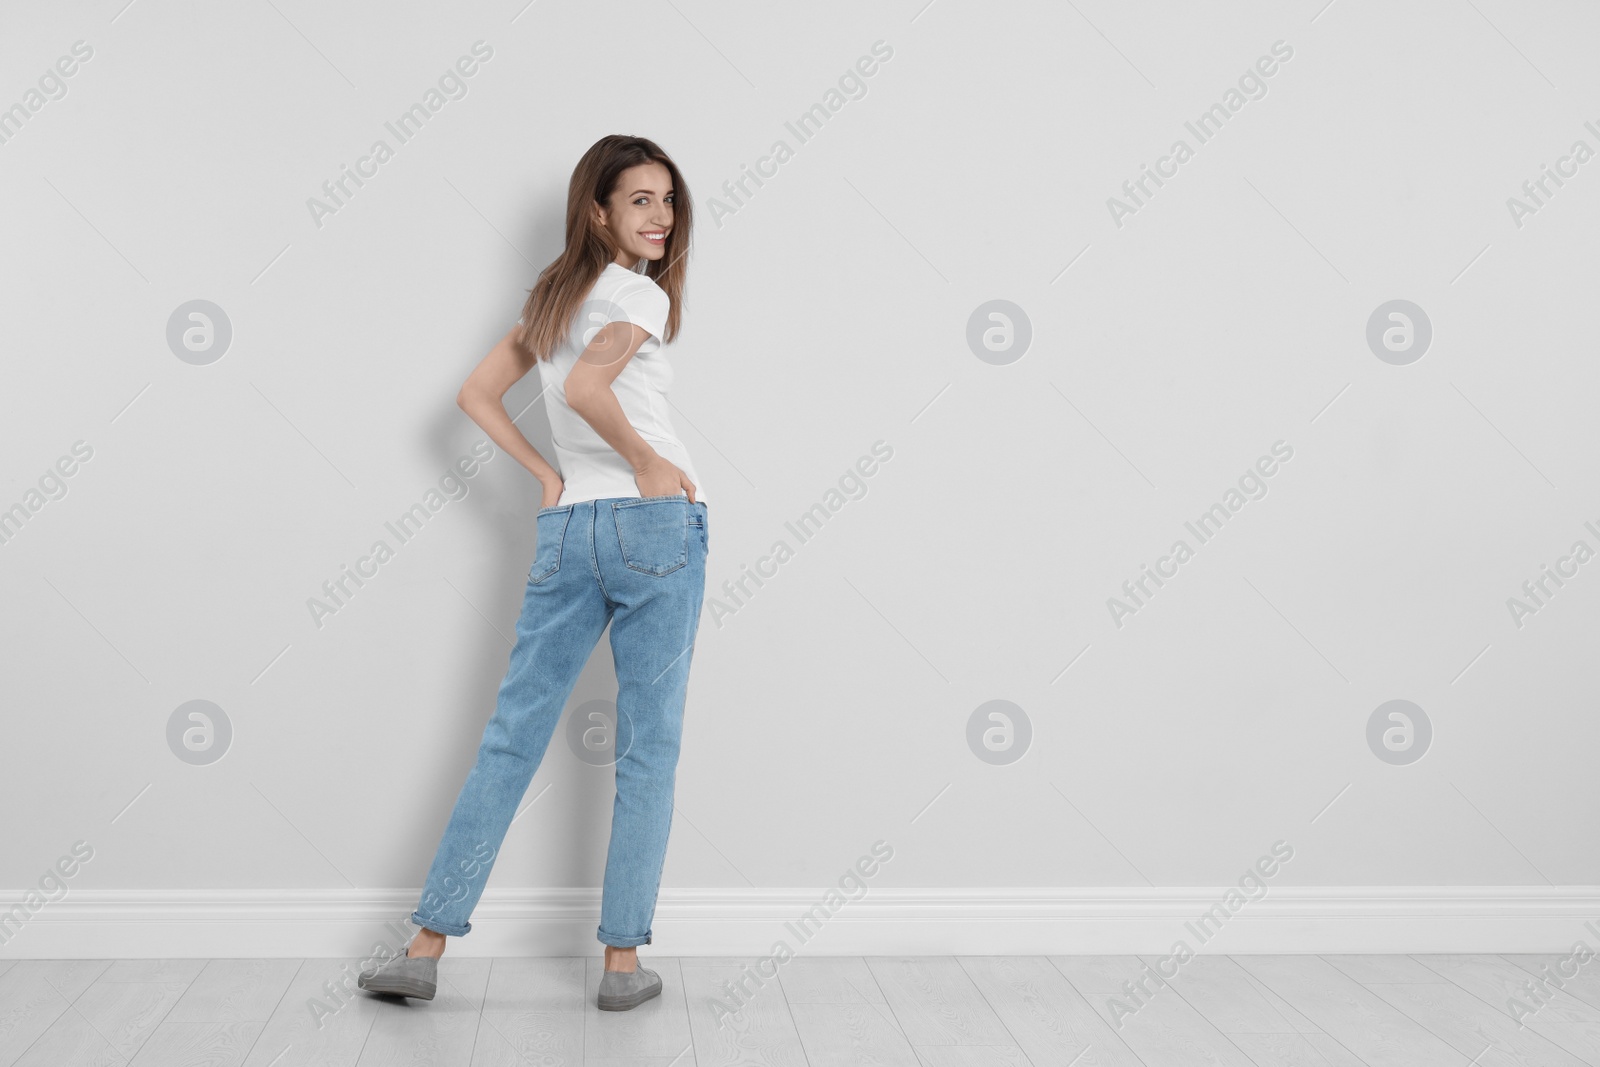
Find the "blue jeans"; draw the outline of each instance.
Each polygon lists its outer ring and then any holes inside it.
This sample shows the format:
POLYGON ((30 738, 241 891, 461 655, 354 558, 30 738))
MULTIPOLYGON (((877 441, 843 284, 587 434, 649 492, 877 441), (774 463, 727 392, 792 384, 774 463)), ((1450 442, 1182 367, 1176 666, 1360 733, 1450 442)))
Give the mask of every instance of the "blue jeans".
POLYGON ((474 765, 461 791, 431 867, 412 923, 446 935, 463 936, 516 810, 544 754, 581 671, 608 622, 618 683, 615 774, 616 790, 597 939, 608 945, 626 947, 648 944, 671 822, 685 695, 704 592, 707 539, 707 506, 679 496, 604 498, 539 509, 537 516, 537 550, 529 574, 514 648, 474 765))

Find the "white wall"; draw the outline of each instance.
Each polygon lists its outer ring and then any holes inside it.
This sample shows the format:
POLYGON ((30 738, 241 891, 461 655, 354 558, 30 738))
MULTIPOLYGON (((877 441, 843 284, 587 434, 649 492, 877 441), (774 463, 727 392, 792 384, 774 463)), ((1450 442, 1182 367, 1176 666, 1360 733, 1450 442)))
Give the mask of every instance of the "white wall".
MULTIPOLYGON (((698 217, 673 405, 707 489, 712 549, 656 943, 666 952, 757 951, 879 839, 895 853, 815 950, 1162 950, 1279 840, 1294 849, 1218 945, 1231 950, 1566 948, 1596 913, 1594 643, 1600 563, 1588 562, 1519 626, 1507 602, 1578 541, 1600 550, 1592 310, 1600 163, 1590 161, 1520 221, 1507 204, 1578 141, 1600 150, 1594 11, 1575 4, 846 4, 182 4, 110 0, 83 8, 14 4, 0 18, 0 107, 16 103, 79 40, 93 53, 0 147, 6 371, 0 410, 0 508, 20 504, 77 441, 93 455, 0 546, 6 740, 0 885, 18 900, 79 840, 94 854, 1 950, 5 955, 343 952, 410 906, 492 707, 534 547, 535 482, 499 454, 335 615, 316 626, 306 604, 484 436, 452 403, 460 380, 517 316, 527 285, 559 249, 566 181, 581 151, 606 132, 651 136, 682 166, 698 217), (168 747, 168 719, 192 699, 219 705, 233 727, 223 759, 193 766, 168 747), (233 336, 220 360, 192 365, 168 346, 168 318, 196 298, 221 307, 233 336), (1424 758, 1395 766, 1368 745, 1369 719, 1397 698, 1420 706, 1432 727, 1424 758), (1392 364, 1368 345, 1368 320, 1394 299, 1420 306, 1433 336, 1420 360, 1392 364), (1032 732, 1022 759, 995 765, 969 747, 969 719, 995 699, 1021 707, 1032 732), (993 299, 1022 308, 1032 336, 1022 358, 991 363, 968 344, 972 318, 993 299), (407 144, 384 129, 480 40, 493 54, 407 144), (1208 544, 1185 529, 1280 441, 1291 455, 1208 544), (881 40, 893 53, 808 143, 786 128, 881 40), (787 530, 881 440, 893 454, 808 544, 787 530), (1207 143, 1186 129, 1278 41, 1293 52, 1207 143), (1181 538, 1196 551, 1137 613, 1115 622, 1107 602, 1181 538), (306 202, 382 137, 395 155, 319 225, 306 202), (1181 138, 1195 151, 1134 213, 1115 221, 1107 202, 1181 138), (783 538, 796 552, 738 611, 712 618, 722 588, 783 538), (794 153, 737 209, 721 190, 783 139, 794 153)), ((610 770, 577 760, 561 729, 495 871, 477 950, 591 951, 610 808, 610 770)), ((615 696, 608 645, 602 640, 571 704, 615 696)), ((537 405, 519 423, 541 449, 549 430, 537 405)))

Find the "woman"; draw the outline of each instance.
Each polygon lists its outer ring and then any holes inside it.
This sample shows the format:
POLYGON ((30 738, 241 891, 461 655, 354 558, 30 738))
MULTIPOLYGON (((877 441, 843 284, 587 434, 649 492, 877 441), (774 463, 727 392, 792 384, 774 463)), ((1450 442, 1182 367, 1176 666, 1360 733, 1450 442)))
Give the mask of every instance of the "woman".
POLYGON ((689 196, 676 166, 652 141, 636 137, 608 136, 595 143, 578 162, 569 186, 565 251, 540 274, 517 323, 468 376, 457 402, 500 448, 530 470, 543 487, 536 546, 511 659, 474 765, 456 803, 411 922, 421 927, 404 954, 361 972, 359 985, 372 992, 432 999, 446 936, 463 936, 514 813, 545 751, 579 674, 608 622, 618 681, 614 809, 597 938, 606 945, 599 1008, 626 1011, 661 992, 660 976, 637 963, 636 946, 648 943, 671 820, 684 699, 704 589, 708 514, 688 454, 669 421, 666 397, 673 373, 661 348, 678 334, 691 220, 689 196), (542 381, 560 473, 526 441, 505 410, 502 396, 536 364, 542 381))

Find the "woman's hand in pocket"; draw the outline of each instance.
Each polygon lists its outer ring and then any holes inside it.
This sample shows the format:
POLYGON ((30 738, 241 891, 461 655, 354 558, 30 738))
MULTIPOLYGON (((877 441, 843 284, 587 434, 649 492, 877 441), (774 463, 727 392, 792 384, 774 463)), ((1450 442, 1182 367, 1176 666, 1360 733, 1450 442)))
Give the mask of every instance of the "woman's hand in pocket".
POLYGON ((558 478, 553 480, 541 482, 542 489, 541 508, 552 507, 558 503, 564 489, 564 481, 558 478))
POLYGON ((657 454, 635 471, 635 481, 641 496, 650 497, 677 495, 681 491, 686 493, 690 503, 694 503, 695 487, 679 467, 657 454))

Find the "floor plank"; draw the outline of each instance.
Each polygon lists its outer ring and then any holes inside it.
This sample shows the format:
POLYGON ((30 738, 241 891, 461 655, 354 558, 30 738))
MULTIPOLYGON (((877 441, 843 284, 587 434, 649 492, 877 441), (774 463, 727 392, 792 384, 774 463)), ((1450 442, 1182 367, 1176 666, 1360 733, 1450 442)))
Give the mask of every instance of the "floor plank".
MULTIPOLYGON (((1264 984, 1254 975, 1243 969, 1239 968, 1255 991, 1267 1004, 1274 1011, 1289 1024, 1293 1031, 1305 1035, 1322 1035, 1319 1027, 1264 984)), ((1311 1040, 1309 1044, 1321 1051, 1321 1047, 1317 1041, 1311 1040)), ((1228 957, 1237 968, 1239 962, 1232 957, 1228 957)))
POLYGON ((1048 957, 1079 992, 1086 995, 1093 993, 1125 993, 1125 983, 1134 983, 1144 976, 1143 963, 1133 956, 1076 955, 1064 956, 1057 955, 1048 957))
MULTIPOLYGON (((1224 956, 1195 956, 1181 966, 1168 982, 1176 992, 1222 1033, 1229 1035, 1253 1033, 1278 1034, 1297 1032, 1297 1028, 1272 1002, 1282 1003, 1280 998, 1269 998, 1263 995, 1258 984, 1232 958, 1224 956)), ((1158 973, 1162 963, 1160 956, 1139 957, 1158 973)), ((1173 971, 1174 961, 1166 961, 1165 970, 1173 971)))
POLYGON ((1012 1045, 1011 1036, 955 957, 937 956, 933 957, 869 957, 867 963, 908 1042, 914 1046, 955 1044, 1012 1045))
MULTIPOLYGON (((1308 1039, 1308 1035, 1295 1032, 1277 1033, 1252 1032, 1229 1035, 1230 1039, 1259 1067, 1329 1067, 1330 1062, 1308 1039)), ((1360 1061, 1346 1052, 1347 1059, 1333 1062, 1350 1067, 1361 1067, 1360 1061)))
POLYGON ((492 960, 445 957, 439 962, 437 992, 434 1000, 424 1002, 401 998, 369 998, 377 1013, 357 1063, 361 1067, 458 1067, 471 1062, 480 1025, 480 1017, 492 960))
POLYGON ((41 976, 62 996, 69 1002, 74 1001, 107 971, 112 961, 106 960, 30 960, 19 962, 19 967, 26 967, 29 973, 41 976))
POLYGON ((940 1046, 917 1046, 914 1050, 923 1067, 1032 1067, 1031 1062, 1021 1049, 1015 1046, 979 1045, 944 1045, 940 1046))
POLYGON ((129 1061, 129 1067, 236 1067, 242 1063, 263 1028, 264 1023, 249 1021, 229 1022, 166 1022, 157 1027, 134 1058, 129 1061))
POLYGON ((1461 1067, 1461 1056, 1447 1043, 1320 957, 1305 955, 1239 955, 1233 959, 1370 1067, 1461 1067))
POLYGON ((470 1067, 580 1067, 584 1062, 584 998, 587 962, 581 957, 495 959, 491 969, 470 1067))
POLYGON ((120 1067, 128 1061, 116 1050, 83 1012, 69 1006, 15 1063, 13 1067, 120 1067))
POLYGON ((795 957, 780 969, 779 978, 788 1003, 829 1003, 833 1004, 862 1003, 888 1004, 864 957, 795 957))
POLYGON ((1120 992, 1087 994, 1085 999, 1147 1067, 1256 1067, 1242 1049, 1207 1020, 1170 984, 1136 1000, 1120 992))
POLYGON ((250 1052, 244 1067, 355 1067, 382 1002, 358 990, 350 975, 359 973, 360 959, 340 959, 310 959, 302 962, 250 1052))
POLYGON ((887 1006, 864 1003, 809 1003, 790 1003, 790 1010, 811 1067, 921 1067, 916 1054, 890 1015, 887 1006))
POLYGON ((697 1067, 734 1067, 738 1064, 765 1067, 806 1067, 807 1059, 780 980, 776 975, 752 995, 735 1001, 723 984, 737 982, 748 961, 722 960, 707 962, 683 958, 680 965, 697 1067))
POLYGON ((1421 955, 1417 960, 1490 1007, 1587 1062, 1600 1064, 1600 1011, 1561 989, 1546 988, 1541 991, 1542 1002, 1535 1000, 1525 986, 1536 977, 1503 957, 1487 954, 1462 954, 1458 955, 1421 955))
POLYGON ((1570 977, 1564 977, 1560 971, 1572 972, 1577 965, 1564 954, 1532 955, 1502 954, 1501 958, 1525 971, 1531 981, 1545 979, 1551 986, 1560 981, 1560 988, 1574 998, 1592 1007, 1600 1008, 1600 963, 1592 959, 1570 977))
POLYGON ((165 1019, 167 1023, 219 1023, 252 1022, 264 1024, 276 1010, 303 961, 292 959, 213 959, 193 980, 165 1019))
POLYGON ((483 1001, 483 1010, 502 1014, 524 1011, 549 1014, 583 1013, 585 1002, 588 961, 586 957, 539 957, 493 959, 483 1001))
POLYGON ((1321 958, 1362 985, 1409 983, 1432 984, 1439 982, 1438 975, 1411 957, 1404 955, 1333 955, 1323 954, 1321 958))
POLYGON ((583 1018, 581 1014, 541 1013, 536 1012, 506 1013, 485 1012, 481 1015, 472 1053, 471 1067, 527 1067, 533 1063, 543 1067, 580 1067, 587 1062, 583 1057, 583 1018))
POLYGON ((132 1059, 157 1027, 164 1021, 188 988, 188 982, 107 982, 102 979, 85 991, 74 1004, 75 1008, 89 1018, 103 1038, 125 1059, 132 1059))
POLYGON ((1521 1027, 1504 1014, 1451 982, 1427 985, 1416 983, 1394 984, 1372 983, 1368 988, 1451 1045, 1472 1062, 1490 1064, 1501 1062, 1529 1067, 1587 1067, 1583 1060, 1529 1029, 1521 1027), (1486 1054, 1491 1049, 1500 1055, 1486 1054))
POLYGON ((1037 1064, 1073 1064, 1077 1067, 1141 1067, 1140 1061, 1047 957, 963 956, 958 959, 1016 1044, 1037 1064))
POLYGON ((1537 976, 1499 956, 1487 954, 1419 955, 1418 960, 1443 979, 1454 983, 1510 1017, 1520 1020, 1537 1020, 1600 1025, 1600 1010, 1576 998, 1565 990, 1547 986, 1530 989, 1537 976))
POLYGON ((0 974, 0 1065, 12 1065, 69 1009, 69 1002, 47 978, 48 970, 43 961, 19 961, 15 966, 0 974))
POLYGON ((691 1046, 691 1034, 679 963, 674 957, 645 958, 641 952, 640 961, 659 974, 664 985, 661 995, 625 1012, 601 1012, 597 1003, 599 985, 605 969, 601 956, 587 957, 584 993, 584 1054, 586 1063, 614 1060, 639 1062, 649 1058, 674 1058, 691 1046))
POLYGON ((1336 1039, 1324 1033, 1302 1033, 1302 1037, 1319 1053, 1330 1067, 1366 1067, 1362 1060, 1336 1039))
POLYGON ((599 957, 441 961, 439 995, 431 1002, 371 996, 353 985, 361 960, 188 960, 8 961, 0 970, 0 1067, 671 1067, 1243 1067, 1519 1067, 1581 1067, 1600 1064, 1600 978, 1551 972, 1561 955, 1197 955, 1163 978, 1159 956, 796 957, 778 966, 775 977, 752 976, 747 958, 646 959, 664 978, 664 995, 628 1013, 600 1012, 595 1002, 603 966, 599 957), (1533 1012, 1520 1024, 1509 998, 1530 998, 1530 984, 1553 977, 1533 1012))
POLYGON ((123 959, 112 961, 109 966, 98 978, 99 983, 157 983, 180 982, 187 986, 205 969, 209 961, 204 959, 123 959))

